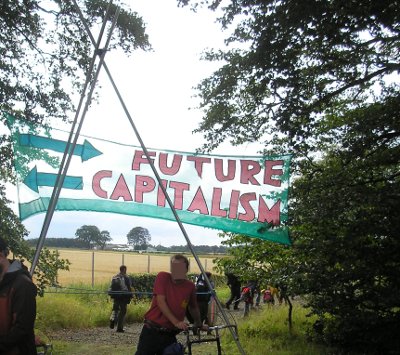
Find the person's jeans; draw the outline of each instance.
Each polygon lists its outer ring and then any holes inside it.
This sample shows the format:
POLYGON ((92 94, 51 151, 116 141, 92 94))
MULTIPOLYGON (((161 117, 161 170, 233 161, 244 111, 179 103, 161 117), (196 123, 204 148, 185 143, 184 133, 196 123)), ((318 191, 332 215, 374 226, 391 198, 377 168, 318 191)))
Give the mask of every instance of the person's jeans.
POLYGON ((162 332, 144 325, 141 332, 137 348, 135 355, 162 355, 164 350, 167 346, 176 342, 176 338, 175 334, 171 333, 162 332))
POLYGON ((247 317, 249 314, 251 303, 245 302, 244 311, 244 317, 247 317))
POLYGON ((124 321, 127 310, 127 304, 124 300, 123 302, 119 300, 114 300, 112 312, 110 319, 110 321, 114 322, 114 324, 117 324, 117 330, 119 331, 123 330, 124 321))

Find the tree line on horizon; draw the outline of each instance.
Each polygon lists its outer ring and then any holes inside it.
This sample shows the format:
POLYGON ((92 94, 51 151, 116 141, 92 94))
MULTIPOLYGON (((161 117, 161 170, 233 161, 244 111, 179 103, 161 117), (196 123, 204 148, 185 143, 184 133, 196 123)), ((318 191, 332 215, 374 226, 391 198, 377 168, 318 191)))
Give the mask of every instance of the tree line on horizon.
MULTIPOLYGON (((85 243, 80 240, 76 238, 69 238, 46 238, 43 246, 50 248, 68 248, 87 249, 85 243)), ((222 245, 194 245, 193 247, 195 252, 201 254, 225 254, 227 250, 227 247, 222 245)), ((148 247, 154 249, 158 252, 164 252, 169 253, 173 252, 182 253, 190 253, 190 248, 186 245, 181 245, 163 246, 160 244, 154 245, 149 244, 148 247)), ((32 239, 28 239, 27 242, 31 248, 36 247, 38 242, 38 238, 34 238, 32 239)))

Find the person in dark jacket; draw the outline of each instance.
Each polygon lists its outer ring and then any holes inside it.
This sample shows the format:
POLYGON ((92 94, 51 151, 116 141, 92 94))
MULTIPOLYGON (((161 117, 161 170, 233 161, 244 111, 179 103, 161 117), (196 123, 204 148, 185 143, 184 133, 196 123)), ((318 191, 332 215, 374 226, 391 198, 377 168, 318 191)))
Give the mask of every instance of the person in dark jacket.
POLYGON ((227 285, 229 286, 230 290, 230 297, 226 303, 225 305, 227 309, 230 309, 230 306, 233 302, 233 307, 236 311, 238 309, 239 301, 240 303, 241 293, 241 285, 240 281, 238 277, 232 273, 226 273, 227 281, 227 285))
MULTIPOLYGON (((208 313, 208 309, 209 303, 211 299, 211 290, 209 289, 203 276, 203 274, 199 274, 196 278, 195 284, 196 288, 196 296, 199 309, 200 312, 201 324, 209 324, 208 313)), ((190 323, 194 323, 194 320, 188 309, 186 315, 186 317, 190 323)), ((214 288, 214 284, 211 278, 212 275, 211 272, 206 272, 207 277, 211 284, 213 290, 214 288)))
POLYGON ((0 236, 0 354, 7 355, 7 354, 36 355, 37 353, 35 344, 34 325, 36 314, 36 302, 37 288, 33 283, 26 267, 18 260, 8 260, 7 256, 9 252, 5 239, 0 236))
POLYGON ((124 265, 120 265, 120 273, 116 274, 112 279, 110 289, 110 295, 113 300, 113 307, 112 312, 110 318, 110 327, 112 330, 117 323, 117 332, 124 332, 123 326, 125 317, 127 310, 127 306, 130 302, 132 298, 132 294, 131 281, 127 274, 127 267, 124 265))

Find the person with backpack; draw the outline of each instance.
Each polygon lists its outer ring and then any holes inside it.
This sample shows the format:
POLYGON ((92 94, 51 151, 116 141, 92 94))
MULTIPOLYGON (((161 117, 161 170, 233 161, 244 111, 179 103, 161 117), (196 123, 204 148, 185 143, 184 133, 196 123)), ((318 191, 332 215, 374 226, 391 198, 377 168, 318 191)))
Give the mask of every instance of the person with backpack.
POLYGON ((132 298, 132 294, 131 281, 127 274, 127 267, 121 264, 119 273, 113 276, 110 287, 108 293, 113 300, 113 305, 112 312, 110 318, 110 328, 114 329, 115 325, 117 325, 117 332, 124 332, 123 326, 125 317, 127 310, 127 306, 130 302, 132 298))
MULTIPOLYGON (((211 291, 208 286, 204 278, 203 274, 201 274, 196 277, 195 283, 196 291, 196 296, 199 309, 200 313, 201 323, 209 325, 208 316, 208 305, 210 301, 211 297, 211 291)), ((206 275, 210 282, 213 289, 214 287, 211 277, 212 276, 211 272, 206 272, 206 275)), ((186 316, 190 323, 193 323, 193 318, 187 309, 186 316)))
POLYGON ((0 354, 18 354, 33 355, 37 354, 34 331, 34 324, 36 316, 36 301, 37 289, 32 280, 27 268, 21 261, 16 259, 10 260, 7 258, 9 251, 6 240, 0 237, 0 354))
POLYGON ((241 299, 244 303, 244 312, 243 316, 246 317, 249 315, 250 309, 253 305, 254 295, 252 287, 253 286, 252 282, 249 282, 247 285, 242 288, 241 293, 241 299))

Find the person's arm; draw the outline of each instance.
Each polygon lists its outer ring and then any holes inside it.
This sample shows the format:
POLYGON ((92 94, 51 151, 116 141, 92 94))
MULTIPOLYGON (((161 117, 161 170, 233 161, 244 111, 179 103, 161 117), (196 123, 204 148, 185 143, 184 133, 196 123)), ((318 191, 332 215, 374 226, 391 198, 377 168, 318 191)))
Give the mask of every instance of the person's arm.
POLYGON ((157 304, 163 314, 176 328, 180 329, 185 330, 189 327, 187 323, 183 321, 179 321, 175 316, 170 309, 167 304, 165 295, 157 294, 156 297, 157 304))
POLYGON ((127 286, 129 293, 129 297, 132 298, 133 298, 133 293, 134 289, 133 287, 132 278, 130 276, 126 276, 125 279, 126 281, 127 279, 127 286))

